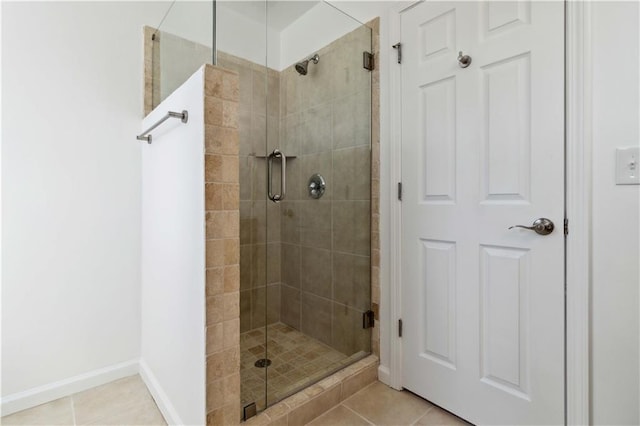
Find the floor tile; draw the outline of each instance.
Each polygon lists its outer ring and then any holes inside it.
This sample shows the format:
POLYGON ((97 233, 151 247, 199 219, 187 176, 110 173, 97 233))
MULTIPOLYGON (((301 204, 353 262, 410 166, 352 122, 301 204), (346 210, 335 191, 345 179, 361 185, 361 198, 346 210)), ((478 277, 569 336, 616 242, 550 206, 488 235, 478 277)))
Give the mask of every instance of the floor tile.
POLYGON ((452 426, 465 426, 470 424, 450 413, 446 411, 434 406, 422 417, 414 425, 429 426, 441 425, 452 426))
POLYGON ((72 425, 74 424, 71 400, 68 396, 60 399, 25 410, 1 418, 0 424, 9 426, 10 425, 72 425))
POLYGON ((125 378, 76 394, 72 395, 76 425, 92 424, 97 422, 108 423, 116 421, 120 415, 133 409, 145 410, 149 407, 155 407, 155 403, 148 391, 140 376, 136 375, 125 378))
POLYGON ((91 424, 98 425, 126 425, 130 426, 134 425, 163 426, 167 424, 159 410, 155 404, 144 403, 144 404, 131 407, 125 410, 97 420, 91 424))
POLYGON ((376 425, 407 425, 411 424, 424 415, 432 406, 430 403, 406 391, 397 391, 379 382, 375 382, 346 400, 343 404, 376 425))
POLYGON ((263 328, 253 330, 242 333, 240 337, 241 351, 241 405, 244 406, 255 401, 259 411, 265 408, 265 388, 268 392, 268 403, 271 404, 292 394, 297 390, 321 379, 367 355, 363 352, 348 356, 309 336, 283 323, 275 323, 263 328), (255 366, 255 362, 265 356, 265 341, 271 365, 266 370, 255 366))
POLYGON ((339 405, 320 416, 306 426, 368 426, 372 424, 342 405, 339 405))

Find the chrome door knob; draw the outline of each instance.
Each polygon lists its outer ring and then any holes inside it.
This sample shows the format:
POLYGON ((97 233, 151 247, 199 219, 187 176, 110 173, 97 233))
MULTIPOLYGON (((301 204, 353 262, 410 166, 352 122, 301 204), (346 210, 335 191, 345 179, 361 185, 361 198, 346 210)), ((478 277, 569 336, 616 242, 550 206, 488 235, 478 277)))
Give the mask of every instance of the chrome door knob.
POLYGON ((553 232, 554 228, 554 225, 552 221, 546 218, 539 218, 533 222, 532 226, 515 225, 508 228, 509 229, 517 228, 521 228, 535 231, 538 235, 547 235, 553 232))

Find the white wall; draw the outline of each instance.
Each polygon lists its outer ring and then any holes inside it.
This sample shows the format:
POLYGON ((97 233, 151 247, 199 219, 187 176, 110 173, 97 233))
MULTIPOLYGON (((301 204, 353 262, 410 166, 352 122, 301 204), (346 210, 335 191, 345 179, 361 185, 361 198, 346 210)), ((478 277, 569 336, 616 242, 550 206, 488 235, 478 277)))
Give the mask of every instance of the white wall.
POLYGON ((3 224, 2 247, 2 392, 3 414, 56 396, 135 372, 140 351, 140 143, 134 139, 141 127, 143 83, 142 25, 157 25, 170 3, 134 2, 2 3, 2 166, 3 224))
POLYGON ((152 144, 144 143, 142 147, 142 334, 141 373, 169 424, 205 424, 205 277, 204 174, 204 69, 200 68, 193 76, 149 114, 143 122, 143 128, 148 128, 169 111, 188 110, 189 118, 186 124, 172 118, 154 131, 152 144))
POLYGON ((639 316, 640 258, 639 242, 640 224, 639 214, 640 186, 615 186, 615 147, 640 146, 639 117, 639 7, 637 2, 593 2, 592 6, 593 114, 593 160, 592 321, 592 419, 594 424, 640 424, 639 316))

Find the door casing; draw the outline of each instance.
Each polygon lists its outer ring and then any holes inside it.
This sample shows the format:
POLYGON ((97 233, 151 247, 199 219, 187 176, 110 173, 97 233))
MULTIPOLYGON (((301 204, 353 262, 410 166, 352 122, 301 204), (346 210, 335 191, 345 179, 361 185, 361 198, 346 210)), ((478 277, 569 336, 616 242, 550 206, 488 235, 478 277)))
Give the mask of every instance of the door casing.
MULTIPOLYGON (((565 240, 565 384, 565 424, 589 424, 589 394, 590 386, 589 365, 590 277, 591 213, 591 188, 589 182, 591 171, 591 50, 591 8, 588 2, 565 2, 565 216, 569 221, 569 232, 565 240)), ((381 218, 381 250, 387 257, 381 261, 381 294, 383 298, 380 308, 381 320, 386 322, 381 328, 381 342, 388 347, 381 351, 380 380, 397 389, 402 389, 402 342, 397 332, 398 320, 402 318, 401 306, 402 280, 400 267, 401 203, 397 198, 396 188, 401 179, 400 147, 401 133, 401 70, 392 45, 400 41, 400 14, 425 0, 400 3, 388 12, 388 38, 381 36, 382 50, 387 54, 388 86, 381 78, 381 101, 388 104, 388 114, 381 115, 381 173, 381 205, 388 205, 388 219, 381 218), (389 304, 383 303, 387 295, 389 304)))

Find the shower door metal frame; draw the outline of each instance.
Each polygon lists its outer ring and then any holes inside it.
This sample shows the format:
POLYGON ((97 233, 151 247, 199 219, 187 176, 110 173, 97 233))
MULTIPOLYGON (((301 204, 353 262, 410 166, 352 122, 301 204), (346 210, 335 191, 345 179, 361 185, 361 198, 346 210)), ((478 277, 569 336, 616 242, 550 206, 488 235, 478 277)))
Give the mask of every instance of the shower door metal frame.
MULTIPOLYGON (((570 230, 565 241, 565 304, 565 424, 589 424, 590 371, 589 366, 590 326, 589 285, 591 281, 590 262, 591 228, 591 188, 590 184, 592 151, 591 118, 592 83, 591 28, 591 5, 587 2, 565 2, 565 214, 570 220, 570 230)), ((398 321, 401 317, 401 284, 391 287, 390 282, 402 283, 400 256, 401 205, 395 194, 396 184, 401 181, 401 154, 399 142, 401 138, 401 69, 391 44, 400 41, 401 14, 425 0, 409 2, 405 2, 389 10, 389 38, 383 41, 388 54, 389 86, 381 85, 381 93, 388 101, 388 122, 382 115, 381 124, 388 124, 388 139, 381 138, 381 152, 388 153, 388 158, 381 154, 381 169, 387 169, 386 183, 381 176, 381 203, 388 205, 389 219, 381 223, 389 228, 381 230, 381 245, 389 255, 381 264, 381 293, 389 295, 389 312, 382 312, 387 324, 381 328, 381 341, 387 343, 388 361, 383 358, 379 371, 380 380, 397 389, 402 389, 402 342, 397 332, 398 321)))

